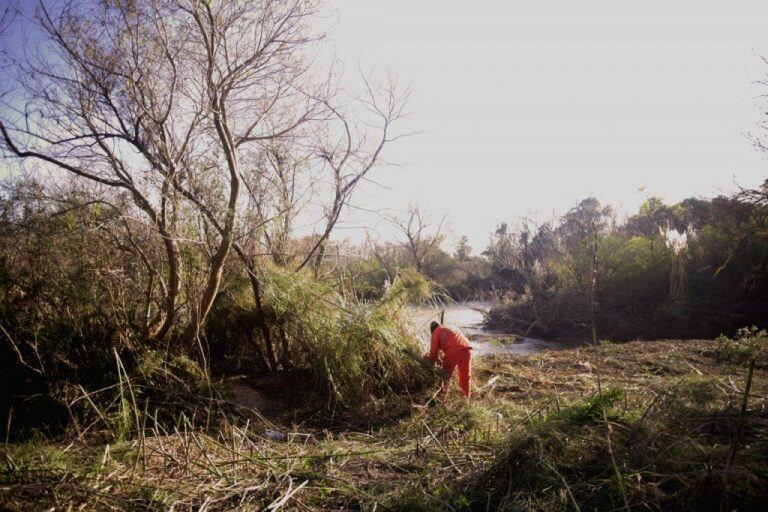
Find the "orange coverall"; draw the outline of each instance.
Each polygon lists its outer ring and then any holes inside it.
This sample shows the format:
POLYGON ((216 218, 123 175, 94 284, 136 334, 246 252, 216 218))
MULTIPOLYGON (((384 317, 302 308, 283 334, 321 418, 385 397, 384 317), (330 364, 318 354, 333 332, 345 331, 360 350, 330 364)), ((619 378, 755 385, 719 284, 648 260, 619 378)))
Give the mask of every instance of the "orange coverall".
POLYGON ((431 339, 429 359, 432 364, 436 362, 439 350, 443 351, 443 363, 444 379, 441 395, 445 396, 447 394, 454 371, 458 366, 458 374, 459 386, 464 396, 469 397, 471 393, 471 353, 472 349, 468 340, 461 332, 444 326, 439 326, 432 334, 431 339))

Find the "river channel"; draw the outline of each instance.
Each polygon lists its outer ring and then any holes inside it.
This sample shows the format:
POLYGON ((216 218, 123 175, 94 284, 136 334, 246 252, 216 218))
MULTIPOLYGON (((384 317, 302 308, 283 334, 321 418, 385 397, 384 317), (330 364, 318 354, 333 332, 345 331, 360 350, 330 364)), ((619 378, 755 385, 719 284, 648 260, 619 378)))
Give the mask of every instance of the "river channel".
POLYGON ((433 307, 421 306, 413 307, 411 311, 412 323, 423 343, 427 346, 429 337, 429 323, 433 320, 439 321, 441 310, 445 310, 444 322, 448 325, 456 327, 468 337, 473 347, 475 355, 511 353, 516 354, 531 354, 546 350, 561 350, 572 349, 582 345, 582 342, 570 341, 550 341, 533 338, 516 336, 511 333, 485 329, 482 324, 485 312, 490 308, 490 302, 473 301, 433 307))

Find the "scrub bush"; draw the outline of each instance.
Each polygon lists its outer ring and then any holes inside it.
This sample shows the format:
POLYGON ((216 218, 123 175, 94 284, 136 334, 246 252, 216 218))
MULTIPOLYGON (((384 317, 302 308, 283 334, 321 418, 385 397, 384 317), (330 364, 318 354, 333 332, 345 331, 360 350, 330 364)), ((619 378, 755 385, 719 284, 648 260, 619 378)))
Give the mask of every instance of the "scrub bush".
POLYGON ((739 363, 746 363, 752 359, 763 358, 768 351, 768 332, 753 326, 739 329, 735 337, 731 338, 724 335, 720 336, 717 340, 718 344, 718 353, 721 358, 728 361, 739 363))
POLYGON ((422 351, 405 318, 407 304, 428 298, 431 291, 428 282, 415 272, 401 272, 379 300, 374 302, 347 301, 328 283, 316 279, 308 273, 297 274, 273 267, 265 280, 265 302, 286 340, 292 366, 310 370, 315 393, 325 399, 328 407, 340 406, 349 408, 376 399, 381 399, 419 389, 432 378, 433 374, 422 358, 422 351))

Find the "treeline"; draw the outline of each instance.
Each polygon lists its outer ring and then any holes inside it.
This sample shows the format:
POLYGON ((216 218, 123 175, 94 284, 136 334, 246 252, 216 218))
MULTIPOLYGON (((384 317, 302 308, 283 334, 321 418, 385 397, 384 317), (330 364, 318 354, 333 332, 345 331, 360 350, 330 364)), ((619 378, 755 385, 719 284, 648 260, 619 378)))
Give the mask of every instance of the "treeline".
POLYGON ((729 334, 746 325, 765 326, 768 300, 768 218, 764 205, 768 190, 764 185, 760 190, 745 191, 735 197, 719 197, 709 200, 691 198, 670 206, 655 198, 648 199, 637 213, 618 223, 611 210, 593 198, 585 199, 559 219, 559 223, 512 231, 504 224, 495 232, 487 252, 494 274, 503 281, 505 293, 488 317, 488 325, 540 337, 574 337, 619 340, 634 339, 715 337, 723 333, 729 334))
POLYGON ((342 285, 362 299, 374 300, 383 294, 400 269, 409 269, 427 277, 448 300, 490 300, 494 305, 486 321, 491 328, 545 338, 574 338, 618 340, 668 338, 711 338, 734 333, 743 326, 767 326, 764 313, 768 300, 768 187, 746 189, 733 196, 708 199, 691 198, 671 205, 651 196, 634 214, 620 220, 612 209, 589 197, 556 220, 535 226, 527 222, 515 227, 503 222, 489 237, 489 245, 476 255, 463 236, 452 251, 447 250, 443 222, 432 219, 413 206, 404 217, 391 219, 397 239, 384 242, 369 240, 362 246, 334 245, 335 271, 342 285))
POLYGON ((486 322, 493 328, 546 338, 649 339, 663 337, 715 337, 747 325, 765 326, 764 310, 768 302, 768 188, 764 186, 754 190, 744 190, 735 196, 710 199, 690 198, 671 206, 652 196, 633 215, 619 221, 612 209, 589 197, 555 221, 534 226, 527 222, 515 227, 503 222, 489 237, 489 245, 479 254, 474 254, 463 236, 452 252, 447 251, 441 222, 432 222, 415 207, 404 218, 390 220, 400 235, 395 241, 369 242, 363 247, 337 248, 343 256, 338 276, 361 297, 371 299, 380 296, 400 268, 413 269, 431 280, 443 294, 454 300, 488 299, 495 304, 486 322))

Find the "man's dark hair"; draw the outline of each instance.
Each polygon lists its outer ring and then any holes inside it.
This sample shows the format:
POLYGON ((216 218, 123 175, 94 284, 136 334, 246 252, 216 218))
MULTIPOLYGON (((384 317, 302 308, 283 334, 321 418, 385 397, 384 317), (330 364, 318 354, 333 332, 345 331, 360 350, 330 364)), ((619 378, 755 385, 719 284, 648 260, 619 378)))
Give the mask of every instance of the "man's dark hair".
POLYGON ((430 331, 433 332, 441 325, 438 322, 434 321, 432 321, 430 325, 430 331))

